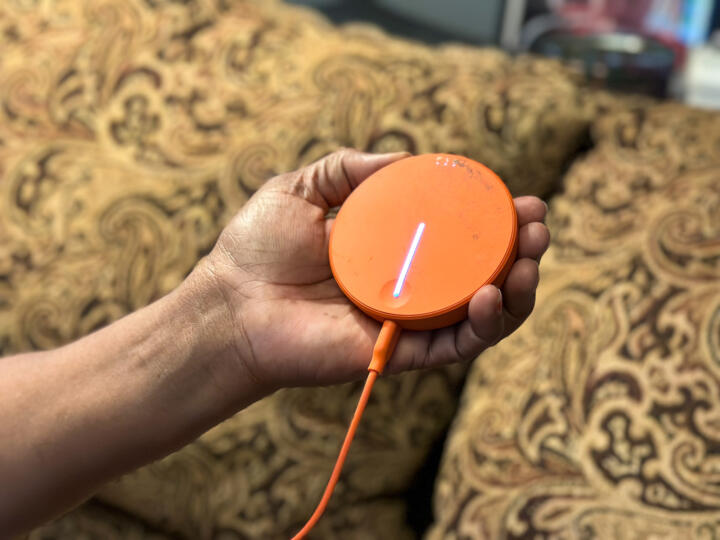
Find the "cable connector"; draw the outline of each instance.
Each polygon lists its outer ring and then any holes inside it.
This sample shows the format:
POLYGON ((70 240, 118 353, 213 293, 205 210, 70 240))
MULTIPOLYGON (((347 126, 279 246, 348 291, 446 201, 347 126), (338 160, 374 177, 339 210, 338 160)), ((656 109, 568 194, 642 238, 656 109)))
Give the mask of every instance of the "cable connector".
POLYGON ((376 372, 382 374, 386 364, 392 355, 396 346, 401 333, 401 329, 395 321, 386 320, 383 324, 374 347, 371 361, 367 370, 376 372))

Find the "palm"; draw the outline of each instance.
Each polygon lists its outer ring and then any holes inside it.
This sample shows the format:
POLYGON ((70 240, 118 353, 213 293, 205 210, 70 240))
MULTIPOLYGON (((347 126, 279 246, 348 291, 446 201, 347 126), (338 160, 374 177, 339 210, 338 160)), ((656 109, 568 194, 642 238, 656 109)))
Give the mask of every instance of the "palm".
POLYGON ((361 373, 366 366, 379 325, 359 312, 345 297, 333 279, 328 260, 327 243, 332 220, 326 220, 322 209, 270 182, 266 187, 250 200, 222 234, 218 242, 217 250, 225 255, 231 271, 221 273, 228 284, 231 304, 242 307, 241 323, 253 349, 251 372, 261 379, 266 379, 271 375, 275 381, 279 374, 293 382, 304 381, 309 384, 342 381, 361 373), (323 344, 322 350, 318 351, 318 344, 323 344), (253 234, 261 229, 264 234, 253 234))
MULTIPOLYGON (((278 177, 270 181, 246 204, 221 235, 211 259, 225 285, 226 294, 239 331, 238 339, 247 342, 252 353, 245 361, 248 369, 259 381, 272 381, 275 386, 334 383, 358 378, 367 368, 379 324, 363 314, 348 301, 333 279, 328 260, 328 240, 333 220, 325 218, 329 207, 340 203, 359 182, 372 172, 372 167, 351 167, 353 158, 362 154, 345 154, 335 173, 322 161, 298 173, 278 177)), ((534 197, 516 201, 520 225, 519 258, 510 273, 503 289, 505 310, 500 316, 495 310, 498 292, 491 287, 478 293, 470 304, 470 320, 436 332, 405 332, 388 367, 390 371, 437 365, 470 358, 514 329, 531 310, 537 278, 536 261, 547 246, 547 232, 539 221, 545 214, 544 204, 534 197)))

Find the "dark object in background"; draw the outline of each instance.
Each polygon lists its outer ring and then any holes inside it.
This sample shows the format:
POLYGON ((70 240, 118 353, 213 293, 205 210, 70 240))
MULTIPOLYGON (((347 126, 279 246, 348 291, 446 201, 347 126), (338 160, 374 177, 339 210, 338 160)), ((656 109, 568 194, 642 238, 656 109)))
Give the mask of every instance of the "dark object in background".
POLYGON ((682 67, 687 50, 704 42, 712 29, 720 24, 720 0, 523 0, 444 0, 438 3, 431 0, 288 0, 292 3, 311 5, 336 23, 360 21, 376 24, 392 34, 433 44, 449 41, 499 46, 511 52, 531 52, 561 59, 585 75, 594 86, 615 90, 648 94, 658 97, 667 97, 670 80, 682 67))
POLYGON ((579 35, 561 31, 553 31, 539 37, 529 47, 529 51, 546 56, 560 58, 582 73, 596 86, 609 88, 621 91, 643 93, 658 97, 666 97, 668 85, 676 60, 676 54, 674 50, 655 39, 634 34, 620 32, 579 35))
POLYGON ((629 2, 622 0, 528 0, 526 13, 520 32, 519 49, 563 59, 588 77, 595 85, 615 90, 643 93, 666 98, 671 77, 683 67, 687 51, 701 44, 706 40, 712 26, 713 11, 717 11, 717 0, 640 0, 629 2))
MULTIPOLYGON (((290 3, 310 6, 320 11, 333 22, 337 24, 356 22, 363 22, 375 24, 393 35, 423 42, 429 44, 437 44, 445 42, 488 43, 488 40, 474 39, 470 36, 453 32, 442 26, 425 22, 417 18, 406 17, 402 10, 388 8, 371 0, 286 0, 290 3)), ((443 10, 442 2, 438 2, 438 9, 443 10)))

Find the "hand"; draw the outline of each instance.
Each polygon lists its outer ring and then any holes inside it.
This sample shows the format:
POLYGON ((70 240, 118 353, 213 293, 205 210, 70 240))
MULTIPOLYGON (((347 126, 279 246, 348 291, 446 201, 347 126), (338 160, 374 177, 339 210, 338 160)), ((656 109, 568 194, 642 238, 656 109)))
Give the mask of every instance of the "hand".
MULTIPOLYGON (((222 233, 214 249, 198 268, 221 293, 236 332, 234 339, 237 361, 256 383, 271 391, 284 386, 321 385, 355 380, 365 374, 380 325, 357 309, 343 294, 333 279, 328 259, 328 242, 333 220, 326 218, 329 208, 341 205, 355 187, 375 171, 409 155, 405 153, 377 155, 341 150, 303 169, 272 178, 249 200, 222 233)), ((469 360, 514 331, 532 311, 538 282, 538 261, 549 245, 549 233, 543 222, 547 206, 537 197, 520 197, 515 200, 519 223, 518 256, 501 290, 493 286, 484 286, 470 301, 468 318, 454 326, 430 332, 404 331, 386 371, 390 373, 469 360)))

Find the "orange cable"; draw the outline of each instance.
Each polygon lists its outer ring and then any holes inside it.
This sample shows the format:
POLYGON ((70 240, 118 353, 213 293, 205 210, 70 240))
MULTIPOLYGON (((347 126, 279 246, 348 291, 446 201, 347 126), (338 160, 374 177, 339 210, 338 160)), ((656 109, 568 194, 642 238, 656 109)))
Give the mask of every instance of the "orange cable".
POLYGON ((388 320, 384 322, 374 347, 372 360, 368 368, 369 372, 355 411, 329 480, 320 501, 311 517, 301 530, 291 540, 300 540, 306 537, 310 530, 316 525, 326 508, 339 478, 348 453, 369 398, 374 384, 379 374, 381 374, 394 349, 400 334, 400 328, 392 321, 388 320))

